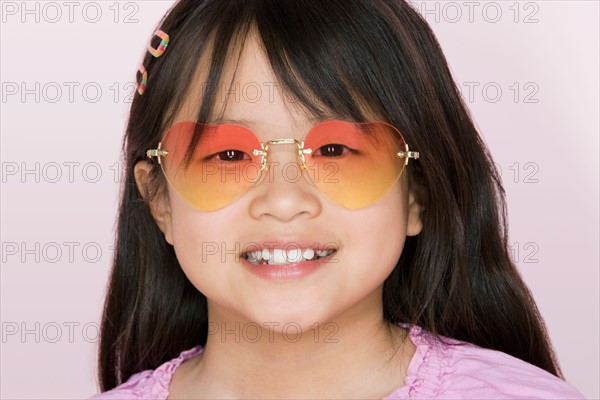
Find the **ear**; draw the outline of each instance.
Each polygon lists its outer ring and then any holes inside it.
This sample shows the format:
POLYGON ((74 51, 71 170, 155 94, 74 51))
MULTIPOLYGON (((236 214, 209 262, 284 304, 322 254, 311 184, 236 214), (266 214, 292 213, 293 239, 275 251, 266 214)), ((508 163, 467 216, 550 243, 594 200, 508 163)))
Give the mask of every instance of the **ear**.
POLYGON ((422 228, 422 222, 420 217, 422 206, 417 201, 413 192, 409 190, 408 218, 407 227, 407 236, 416 236, 421 232, 422 228))
MULTIPOLYGON (((158 226, 163 233, 167 242, 173 246, 171 210, 167 190, 163 190, 150 200, 150 211, 158 226)), ((134 172, 137 188, 144 199, 147 195, 147 189, 149 182, 148 178, 153 165, 147 161, 139 161, 134 168, 134 172)))

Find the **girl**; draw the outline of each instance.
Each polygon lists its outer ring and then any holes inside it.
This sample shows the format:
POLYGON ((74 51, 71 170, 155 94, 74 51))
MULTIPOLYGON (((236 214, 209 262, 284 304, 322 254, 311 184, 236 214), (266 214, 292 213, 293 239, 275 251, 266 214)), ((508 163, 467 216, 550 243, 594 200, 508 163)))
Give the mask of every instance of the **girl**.
POLYGON ((503 188, 491 157, 474 126, 456 88, 439 45, 426 22, 402 0, 286 1, 180 0, 161 23, 138 74, 139 86, 131 111, 125 140, 126 180, 120 210, 116 253, 103 316, 99 360, 99 380, 103 399, 284 398, 583 398, 562 376, 538 309, 509 256, 503 188))

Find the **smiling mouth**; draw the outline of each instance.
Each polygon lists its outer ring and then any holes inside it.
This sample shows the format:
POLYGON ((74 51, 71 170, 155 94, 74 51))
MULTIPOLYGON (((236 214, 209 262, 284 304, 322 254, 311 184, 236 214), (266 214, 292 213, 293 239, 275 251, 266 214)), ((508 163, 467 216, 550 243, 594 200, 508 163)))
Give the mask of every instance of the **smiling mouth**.
POLYGON ((277 249, 264 249, 243 253, 242 257, 247 260, 250 264, 257 265, 284 265, 302 262, 315 261, 330 256, 338 251, 335 249, 329 249, 317 250, 309 248, 304 249, 293 249, 289 250, 277 249))

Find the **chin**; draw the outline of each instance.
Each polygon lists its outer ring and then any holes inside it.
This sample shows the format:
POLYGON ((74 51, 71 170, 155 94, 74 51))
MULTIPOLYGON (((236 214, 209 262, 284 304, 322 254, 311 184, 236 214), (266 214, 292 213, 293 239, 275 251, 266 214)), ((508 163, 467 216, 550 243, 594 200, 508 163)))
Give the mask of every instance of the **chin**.
POLYGON ((330 317, 333 313, 326 312, 326 307, 322 302, 316 301, 312 302, 308 301, 291 301, 289 298, 287 301, 269 302, 254 302, 247 314, 247 318, 251 321, 265 327, 272 326, 272 330, 279 332, 289 325, 289 329, 300 329, 303 331, 307 331, 321 325, 332 322, 330 317))

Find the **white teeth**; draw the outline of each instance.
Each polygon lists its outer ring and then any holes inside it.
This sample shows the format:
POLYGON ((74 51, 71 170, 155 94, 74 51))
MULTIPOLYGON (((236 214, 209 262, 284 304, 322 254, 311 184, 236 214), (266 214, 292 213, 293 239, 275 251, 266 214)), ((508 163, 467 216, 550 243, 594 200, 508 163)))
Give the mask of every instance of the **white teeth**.
POLYGON ((286 257, 286 253, 284 250, 280 249, 274 249, 273 253, 273 257, 269 260, 269 264, 282 264, 287 263, 286 257))
POLYGON ((310 249, 306 249, 302 254, 302 255, 305 259, 309 260, 313 258, 315 253, 314 250, 310 249))
POLYGON ((249 252, 248 254, 247 252, 247 257, 248 261, 253 262, 251 263, 256 263, 260 261, 260 257, 257 254, 257 252, 249 252))
POLYGON ((300 250, 301 249, 292 249, 287 252, 287 261, 290 262, 298 262, 302 260, 302 254, 300 250))
POLYGON ((271 251, 268 249, 259 250, 245 253, 245 257, 250 263, 257 264, 261 264, 279 265, 294 262, 299 262, 305 260, 312 260, 318 257, 319 258, 325 257, 335 252, 335 249, 323 250, 314 250, 309 248, 302 251, 297 248, 286 251, 282 249, 274 249, 271 251), (267 262, 262 263, 263 260, 267 262))

